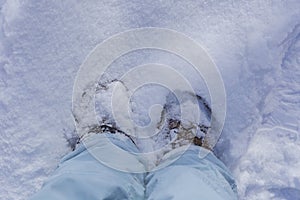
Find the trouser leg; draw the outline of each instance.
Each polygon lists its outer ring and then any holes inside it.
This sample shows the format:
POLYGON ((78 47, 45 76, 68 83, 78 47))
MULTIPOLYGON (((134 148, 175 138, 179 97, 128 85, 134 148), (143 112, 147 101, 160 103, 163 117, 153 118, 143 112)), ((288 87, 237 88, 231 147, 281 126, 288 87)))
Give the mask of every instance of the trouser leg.
MULTIPOLYGON (((147 199, 170 199, 174 200, 193 199, 201 199, 206 200, 210 199, 217 200, 226 200, 237 199, 236 188, 233 178, 222 162, 217 159, 212 153, 198 146, 191 146, 188 150, 183 153, 180 158, 170 165, 156 171, 149 173, 146 177, 145 184, 146 182, 146 190, 145 194, 147 199), (203 154, 209 153, 204 157, 200 156, 203 154)), ((183 152, 177 151, 176 153, 171 152, 165 157, 166 162, 169 158, 176 157, 176 154, 180 154, 183 152)))
MULTIPOLYGON (((103 164, 92 156, 91 154, 84 145, 80 145, 76 150, 64 157, 58 167, 39 192, 30 199, 33 200, 71 200, 82 200, 89 199, 87 200, 114 199, 144 199, 144 174, 141 174, 124 172, 114 169, 103 164)), ((93 148, 101 150, 101 142, 104 136, 105 135, 99 134, 90 137, 88 142, 86 144, 93 148)), ((118 143, 122 148, 126 149, 134 150, 135 146, 129 141, 123 141, 118 139, 118 136, 110 135, 111 139, 118 143)))

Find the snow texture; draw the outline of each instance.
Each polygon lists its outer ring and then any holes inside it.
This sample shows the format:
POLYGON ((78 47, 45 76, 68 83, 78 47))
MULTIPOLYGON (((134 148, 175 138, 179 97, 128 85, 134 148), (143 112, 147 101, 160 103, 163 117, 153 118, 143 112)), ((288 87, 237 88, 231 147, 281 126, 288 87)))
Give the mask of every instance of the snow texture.
MULTIPOLYGON (((232 171, 237 181, 240 199, 254 200, 258 199, 287 200, 300 200, 300 31, 300 2, 296 0, 284 1, 273 1, 247 0, 235 1, 191 0, 181 1, 147 0, 143 1, 133 0, 128 1, 114 0, 91 1, 4 0, 0 2, 0 140, 0 200, 15 200, 26 199, 40 188, 42 184, 55 168, 60 158, 71 150, 68 141, 74 134, 74 124, 71 111, 72 89, 77 70, 90 51, 100 42, 112 35, 131 28, 148 27, 157 27, 170 28, 186 34, 204 46, 220 70, 225 84, 227 96, 227 115, 224 130, 215 150, 216 154, 232 171)), ((169 62, 169 57, 162 54, 153 58, 138 51, 135 56, 125 58, 119 66, 127 62, 131 65, 146 63, 152 60, 173 65, 180 62, 169 62)), ((148 122, 146 115, 136 115, 143 122, 148 122)), ((154 102, 145 101, 145 105, 135 105, 137 109, 147 105, 154 102)), ((185 72, 188 77, 193 75, 189 72, 185 72)))

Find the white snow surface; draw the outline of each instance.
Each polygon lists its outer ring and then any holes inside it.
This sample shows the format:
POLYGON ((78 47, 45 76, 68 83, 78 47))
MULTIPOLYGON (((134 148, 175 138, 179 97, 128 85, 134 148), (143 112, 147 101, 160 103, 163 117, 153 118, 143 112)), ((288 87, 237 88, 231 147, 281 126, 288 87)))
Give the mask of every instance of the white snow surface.
MULTIPOLYGON (((66 138, 70 137, 75 129, 71 111, 72 89, 77 71, 87 55, 100 42, 112 35, 131 28, 150 27, 162 27, 176 30, 189 36, 204 46, 218 67, 224 80, 227 96, 227 113, 225 125, 215 153, 232 171, 237 182, 240 199, 251 200, 261 199, 284 200, 300 200, 300 24, 300 1, 296 0, 269 1, 251 0, 232 1, 192 0, 179 1, 149 0, 142 1, 134 0, 127 1, 115 0, 87 1, 3 0, 0 3, 0 94, 0 199, 7 200, 27 199, 37 191, 55 168, 61 157, 71 151, 66 138)), ((163 56, 157 60, 168 62, 163 56)), ((132 61, 129 57, 126 62, 132 61)))

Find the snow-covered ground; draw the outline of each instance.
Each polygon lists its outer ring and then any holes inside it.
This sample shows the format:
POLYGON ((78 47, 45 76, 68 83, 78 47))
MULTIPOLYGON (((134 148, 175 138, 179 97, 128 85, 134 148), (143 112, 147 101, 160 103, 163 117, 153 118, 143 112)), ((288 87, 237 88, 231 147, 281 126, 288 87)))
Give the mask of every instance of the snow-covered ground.
POLYGON ((204 46, 220 70, 225 84, 227 96, 227 115, 224 129, 215 152, 231 170, 237 181, 240 199, 254 200, 259 199, 282 199, 295 200, 300 199, 300 26, 300 4, 299 0, 283 1, 262 1, 258 0, 226 1, 191 0, 181 1, 148 0, 144 1, 133 0, 129 1, 113 0, 93 1, 1 0, 0 5, 0 127, 0 199, 7 200, 26 199, 41 187, 42 183, 55 168, 60 158, 70 151, 66 138, 75 130, 71 110, 72 90, 77 70, 85 58, 96 45, 111 35, 131 28, 146 27, 161 27, 170 28, 184 33, 204 46))

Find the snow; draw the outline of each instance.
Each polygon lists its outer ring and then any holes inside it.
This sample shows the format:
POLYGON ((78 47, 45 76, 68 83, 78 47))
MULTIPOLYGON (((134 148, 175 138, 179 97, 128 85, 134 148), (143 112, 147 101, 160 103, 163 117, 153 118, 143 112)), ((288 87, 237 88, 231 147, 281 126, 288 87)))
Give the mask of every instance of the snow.
MULTIPOLYGON (((300 126, 300 22, 299 1, 196 1, 192 0, 180 1, 134 1, 105 0, 96 2, 66 0, 62 1, 5 0, 0 2, 0 131, 1 135, 0 144, 0 199, 9 200, 26 199, 40 188, 42 184, 55 168, 60 158, 71 150, 65 138, 72 136, 74 125, 71 109, 72 90, 77 70, 91 50, 100 42, 116 33, 133 28, 152 26, 170 28, 186 34, 204 46, 218 67, 224 80, 227 96, 227 115, 224 129, 215 152, 233 173, 237 181, 240 199, 284 199, 293 200, 300 199, 300 146, 299 142, 300 126)), ((180 62, 161 53, 137 53, 113 64, 117 65, 129 63, 133 66, 153 61, 166 64, 181 66, 180 62)), ((183 74, 192 76, 192 72, 183 72, 183 74)), ((205 96, 205 91, 199 90, 205 96)))

